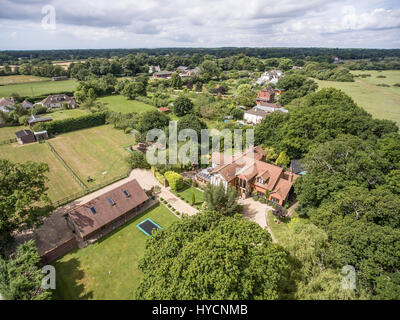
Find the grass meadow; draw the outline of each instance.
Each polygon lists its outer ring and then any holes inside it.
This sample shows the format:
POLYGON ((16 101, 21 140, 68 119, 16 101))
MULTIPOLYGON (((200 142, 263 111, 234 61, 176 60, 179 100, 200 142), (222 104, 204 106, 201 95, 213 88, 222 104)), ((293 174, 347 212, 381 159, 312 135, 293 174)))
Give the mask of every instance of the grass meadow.
POLYGON ((125 133, 121 130, 114 129, 111 125, 105 125, 86 129, 80 130, 63 134, 49 141, 58 153, 80 178, 83 181, 90 187, 108 181, 126 173, 129 167, 125 160, 129 153, 122 147, 134 143, 134 138, 130 135, 125 133), (86 182, 89 175, 93 180, 92 182, 86 182))
POLYGON ((23 162, 30 161, 47 163, 49 166, 49 172, 47 175, 49 179, 47 184, 48 188, 48 194, 51 200, 54 201, 60 200, 82 190, 80 186, 50 150, 50 148, 45 144, 34 143, 25 145, 21 145, 14 143, 0 146, 0 159, 7 159, 14 162, 23 162))
POLYGON ((53 93, 61 93, 74 91, 74 90, 78 81, 69 79, 71 80, 57 81, 40 81, 25 83, 10 84, 8 85, 0 86, 0 97, 10 97, 14 93, 18 94, 21 96, 35 96, 48 94, 53 93))
POLYGON ((113 95, 115 96, 110 96, 99 98, 99 101, 105 103, 107 107, 111 110, 116 112, 127 113, 136 112, 138 113, 157 110, 155 107, 136 100, 129 100, 125 97, 121 95, 113 95))
POLYGON ((47 81, 51 80, 49 78, 41 77, 30 75, 11 75, 7 76, 0 76, 0 86, 10 85, 24 83, 29 83, 43 81, 47 81))
POLYGON ((54 263, 57 274, 57 280, 54 298, 62 300, 83 299, 119 299, 126 300, 133 299, 134 293, 142 278, 142 273, 138 267, 138 262, 144 254, 146 241, 149 237, 137 228, 137 224, 149 217, 164 229, 179 219, 162 205, 158 204, 105 237, 83 249, 77 249, 65 255, 54 263))
POLYGON ((400 87, 392 86, 395 84, 400 82, 400 70, 378 71, 370 71, 352 71, 353 74, 370 74, 371 77, 362 78, 360 77, 355 78, 355 82, 339 82, 315 80, 318 84, 319 88, 332 87, 340 89, 353 98, 356 103, 374 116, 375 118, 393 120, 400 126, 400 87), (379 84, 385 84, 390 86, 388 87, 376 86, 379 84), (378 78, 378 76, 382 76, 386 78, 378 78))

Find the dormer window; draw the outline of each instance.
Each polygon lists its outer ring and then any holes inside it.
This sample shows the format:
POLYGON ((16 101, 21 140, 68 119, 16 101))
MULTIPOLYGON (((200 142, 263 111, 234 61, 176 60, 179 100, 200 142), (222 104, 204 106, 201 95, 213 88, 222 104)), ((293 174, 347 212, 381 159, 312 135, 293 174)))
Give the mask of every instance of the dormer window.
POLYGON ((114 200, 111 198, 107 198, 107 202, 112 206, 116 205, 115 204, 114 200))
POLYGON ((131 195, 128 191, 124 189, 123 191, 122 191, 127 198, 129 198, 131 195))
POLYGON ((94 206, 91 206, 90 209, 92 213, 92 214, 96 214, 97 212, 94 206))

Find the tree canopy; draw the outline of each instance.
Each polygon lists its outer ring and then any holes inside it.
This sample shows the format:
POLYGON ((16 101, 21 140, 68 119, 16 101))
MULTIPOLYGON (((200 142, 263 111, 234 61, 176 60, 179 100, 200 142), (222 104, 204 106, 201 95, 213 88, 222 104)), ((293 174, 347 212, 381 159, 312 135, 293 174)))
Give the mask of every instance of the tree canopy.
POLYGON ((136 299, 278 299, 280 292, 280 283, 284 276, 287 266, 286 255, 283 250, 277 248, 272 244, 268 232, 252 222, 246 220, 239 216, 233 218, 224 216, 215 212, 207 211, 188 218, 184 218, 164 230, 156 232, 148 242, 144 257, 139 264, 144 276, 136 292, 136 299))
POLYGON ((47 188, 46 183, 48 179, 45 174, 49 171, 48 165, 44 163, 27 162, 25 163, 15 163, 0 158, 0 247, 4 248, 4 244, 8 241, 10 236, 13 231, 28 229, 38 225, 41 221, 43 217, 48 216, 52 208, 47 193, 47 188))
POLYGON ((0 254, 0 293, 8 300, 46 300, 51 298, 51 292, 42 288, 41 286, 44 275, 40 266, 40 259, 34 240, 31 240, 19 246, 13 256, 8 260, 3 259, 0 254))

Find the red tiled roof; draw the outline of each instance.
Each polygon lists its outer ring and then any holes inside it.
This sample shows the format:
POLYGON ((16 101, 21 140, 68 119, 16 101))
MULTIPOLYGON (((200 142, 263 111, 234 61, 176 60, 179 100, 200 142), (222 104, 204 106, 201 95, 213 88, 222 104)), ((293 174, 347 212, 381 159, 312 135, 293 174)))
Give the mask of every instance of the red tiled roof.
POLYGON ((136 180, 132 180, 86 203, 71 210, 68 214, 77 229, 78 233, 83 237, 87 236, 137 207, 141 204, 148 200, 148 197, 142 188, 136 180), (107 199, 107 198, 111 198, 115 204, 111 206, 107 199), (124 189, 131 195, 128 197, 123 193, 124 189), (96 214, 92 213, 91 207, 94 207, 96 214))
POLYGON ((167 107, 162 107, 158 108, 158 111, 163 112, 168 112, 169 110, 169 108, 167 107))

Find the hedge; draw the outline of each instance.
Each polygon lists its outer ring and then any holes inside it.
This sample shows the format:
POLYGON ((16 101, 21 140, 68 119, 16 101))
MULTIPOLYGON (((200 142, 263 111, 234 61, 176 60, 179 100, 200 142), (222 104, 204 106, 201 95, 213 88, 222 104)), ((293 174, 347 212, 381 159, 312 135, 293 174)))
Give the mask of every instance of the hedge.
POLYGON ((175 172, 171 171, 167 171, 164 175, 164 176, 168 182, 168 183, 172 190, 177 191, 183 188, 184 186, 183 177, 179 174, 175 172))
POLYGON ((105 124, 106 112, 99 112, 74 118, 70 118, 48 122, 44 123, 44 127, 48 132, 48 133, 53 135, 55 134, 64 133, 77 130, 88 128, 105 124))

